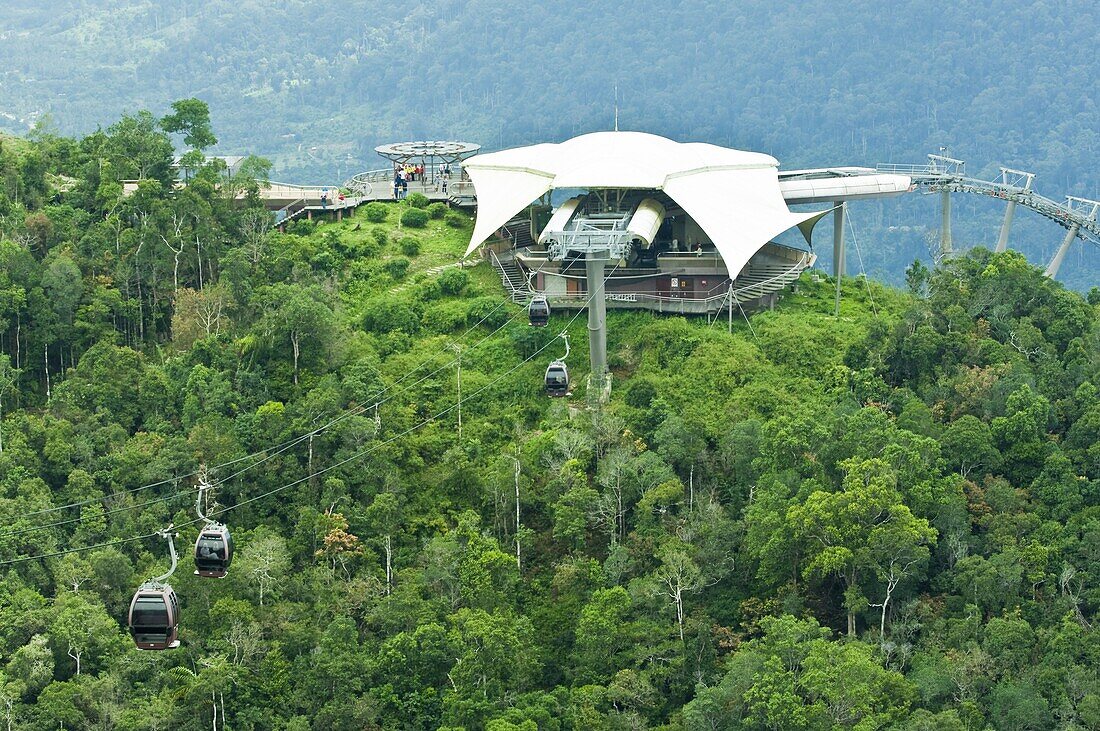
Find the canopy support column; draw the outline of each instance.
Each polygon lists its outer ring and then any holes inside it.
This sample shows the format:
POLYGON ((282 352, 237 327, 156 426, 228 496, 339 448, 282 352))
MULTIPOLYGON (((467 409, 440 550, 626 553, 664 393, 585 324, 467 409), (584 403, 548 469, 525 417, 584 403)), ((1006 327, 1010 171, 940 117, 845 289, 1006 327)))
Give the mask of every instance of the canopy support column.
POLYGON ((833 213, 833 273, 835 280, 835 315, 839 317, 841 294, 841 280, 845 273, 845 248, 844 231, 846 212, 846 204, 842 201, 835 201, 833 213))

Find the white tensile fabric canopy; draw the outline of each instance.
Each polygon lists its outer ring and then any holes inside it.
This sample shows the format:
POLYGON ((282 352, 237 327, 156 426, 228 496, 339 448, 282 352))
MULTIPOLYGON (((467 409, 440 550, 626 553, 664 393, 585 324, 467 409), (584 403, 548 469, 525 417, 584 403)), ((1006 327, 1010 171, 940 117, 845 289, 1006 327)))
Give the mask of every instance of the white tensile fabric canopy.
POLYGON ((463 166, 474 184, 478 206, 475 227, 466 255, 471 254, 506 222, 546 192, 555 189, 661 189, 701 226, 722 256, 732 278, 736 276, 756 252, 781 232, 799 225, 806 236, 823 212, 796 213, 789 211, 778 184, 778 161, 769 155, 731 149, 703 143, 679 143, 660 136, 635 132, 599 132, 583 135, 558 144, 542 144, 473 156, 463 166))

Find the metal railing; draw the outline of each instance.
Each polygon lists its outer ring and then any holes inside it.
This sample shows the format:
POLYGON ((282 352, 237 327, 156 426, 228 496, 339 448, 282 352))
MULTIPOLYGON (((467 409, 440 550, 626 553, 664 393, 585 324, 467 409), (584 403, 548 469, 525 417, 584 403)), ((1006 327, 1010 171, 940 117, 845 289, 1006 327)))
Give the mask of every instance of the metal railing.
MULTIPOLYGON (((924 186, 932 192, 962 192, 989 196, 1024 206, 1068 229, 1077 226, 1080 237, 1100 246, 1100 222, 1092 214, 1089 205, 1080 205, 1075 197, 1067 196, 1065 203, 1061 203, 1039 194, 1025 186, 1021 188, 1017 180, 988 181, 964 176, 961 166, 949 166, 941 164, 915 165, 880 164, 875 167, 878 172, 910 175, 914 184, 924 186)), ((1006 168, 1010 174, 1018 172, 1006 168)))
MULTIPOLYGON (((359 173, 346 180, 343 187, 368 199, 388 199, 392 192, 394 168, 386 168, 359 173)), ((453 178, 462 176, 460 167, 457 174, 452 173, 452 179, 448 181, 447 193, 451 197, 471 197, 474 191, 472 181, 453 178)), ((442 192, 441 180, 437 177, 433 180, 418 180, 410 181, 410 192, 419 192, 427 190, 442 192)))
POLYGON ((394 174, 392 169, 380 169, 358 173, 344 183, 344 187, 365 197, 371 197, 374 190, 374 185, 382 182, 387 183, 387 189, 391 183, 394 174))
MULTIPOLYGON (((508 293, 511 300, 518 303, 526 302, 533 293, 529 286, 529 282, 525 281, 522 287, 516 285, 512 280, 511 276, 493 249, 489 248, 488 250, 493 264, 500 274, 502 279, 502 284, 508 289, 508 293)), ((512 261, 518 275, 522 277, 522 271, 512 261)))
POLYGON ((276 226, 289 220, 302 210, 304 210, 306 203, 306 199, 299 198, 275 212, 275 216, 276 226), (295 206, 300 204, 299 208, 292 210, 295 206))
MULTIPOLYGON (((806 251, 798 262, 781 272, 763 280, 700 298, 671 296, 646 293, 610 292, 606 294, 607 301, 646 305, 661 312, 677 312, 681 314, 698 314, 719 310, 728 305, 737 306, 780 290, 797 279, 812 262, 814 255, 806 251)), ((531 291, 529 295, 542 294, 553 304, 565 305, 576 304, 585 305, 589 299, 589 293, 554 294, 531 291)), ((495 264, 501 267, 495 253, 491 253, 495 264)), ((518 294, 517 290, 513 289, 512 295, 518 294)))
POLYGON ((326 188, 331 191, 339 191, 339 186, 326 184, 316 185, 308 185, 289 183, 274 181, 269 181, 263 189, 270 191, 277 188, 295 191, 310 192, 315 192, 319 193, 326 188))

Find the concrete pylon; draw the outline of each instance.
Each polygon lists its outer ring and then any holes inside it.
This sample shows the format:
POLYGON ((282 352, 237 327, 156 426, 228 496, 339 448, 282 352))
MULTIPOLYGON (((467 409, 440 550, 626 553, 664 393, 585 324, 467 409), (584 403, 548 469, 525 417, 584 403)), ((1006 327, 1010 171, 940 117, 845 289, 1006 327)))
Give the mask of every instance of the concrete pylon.
POLYGON ((1079 233, 1081 223, 1075 222, 1069 229, 1065 238, 1047 267, 1045 273, 1046 277, 1055 278, 1070 247, 1079 233))
POLYGON ((1004 220, 1003 220, 995 250, 997 252, 1002 252, 1006 251, 1008 242, 1009 234, 1017 204, 1016 201, 1008 201, 1006 208, 1004 220))
MULTIPOLYGON (((1025 195, 1030 193, 1035 174, 1020 170, 1001 167, 1001 186, 1016 188, 1025 195), (1018 187, 1021 180, 1023 181, 1023 188, 1018 187)), ((1004 252, 1007 248, 1009 235, 1017 204, 1016 200, 1010 200, 1007 204, 1004 218, 994 252, 1004 252)))
POLYGON ((594 379, 601 379, 606 371, 606 296, 604 282, 604 274, 606 259, 602 256, 602 252, 590 252, 586 259, 586 277, 589 294, 588 309, 588 322, 591 372, 594 379))
POLYGON ((944 189, 941 193, 941 234, 940 239, 941 253, 944 258, 950 257, 953 252, 953 244, 951 228, 951 205, 950 190, 944 189))
POLYGON ((841 293, 841 280, 846 272, 844 231, 846 212, 846 204, 842 201, 834 201, 833 220, 833 273, 835 280, 835 315, 839 317, 841 293))
POLYGON ((1090 223, 1095 222, 1100 214, 1100 201, 1081 198, 1074 196, 1067 196, 1065 207, 1070 213, 1075 214, 1073 222, 1069 229, 1065 238, 1046 269, 1045 274, 1052 278, 1056 277, 1067 253, 1074 240, 1080 232, 1082 220, 1090 223))

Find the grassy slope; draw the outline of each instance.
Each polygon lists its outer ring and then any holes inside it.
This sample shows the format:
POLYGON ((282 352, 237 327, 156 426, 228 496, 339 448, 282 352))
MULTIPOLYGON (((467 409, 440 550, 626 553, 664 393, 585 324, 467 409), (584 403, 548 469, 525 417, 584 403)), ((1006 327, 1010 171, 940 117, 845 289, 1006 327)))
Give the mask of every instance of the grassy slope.
MULTIPOLYGON (((715 439, 733 416, 766 415, 778 409, 796 410, 822 393, 822 382, 831 368, 841 363, 848 346, 860 338, 874 319, 893 321, 909 301, 908 294, 858 277, 844 281, 840 319, 834 317, 834 287, 828 279, 806 272, 795 291, 788 291, 774 311, 754 313, 747 319, 735 312, 732 333, 728 333, 725 315, 710 325, 704 317, 686 318, 639 311, 617 310, 609 311, 609 358, 615 377, 614 401, 620 401, 626 384, 638 375, 657 378, 669 403, 708 404, 706 412, 695 414, 715 439)), ((431 268, 458 262, 469 240, 470 227, 455 228, 433 218, 424 230, 401 227, 399 220, 403 206, 389 203, 386 222, 368 223, 362 211, 340 223, 321 223, 312 236, 317 237, 334 230, 349 246, 371 245, 376 228, 386 232, 388 242, 373 260, 380 266, 403 256, 397 242, 408 236, 420 242, 421 252, 412 258, 404 279, 378 276, 343 291, 343 314, 355 326, 366 308, 379 301, 412 301, 425 282, 440 275, 426 273, 431 268)), ((545 364, 565 351, 553 338, 565 328, 570 332, 571 352, 568 362, 576 385, 575 401, 583 399, 589 359, 585 312, 558 310, 549 327, 532 334, 536 347, 546 347, 514 377, 523 381, 520 392, 529 395, 537 390, 545 364)), ((432 336, 433 319, 457 303, 443 301, 425 304, 425 328, 405 355, 387 363, 395 375, 417 356, 449 343, 464 327, 432 336)), ((499 349, 511 349, 505 338, 496 338, 471 357, 468 393, 487 381, 502 362, 515 363, 499 349)), ((497 274, 487 261, 466 269, 470 281, 458 303, 482 296, 501 303, 505 297, 497 274)), ((505 308, 514 325, 526 322, 520 307, 506 303, 505 308)), ((472 334, 465 341, 472 344, 480 338, 472 334)), ((492 331, 482 327, 481 338, 492 331)))

